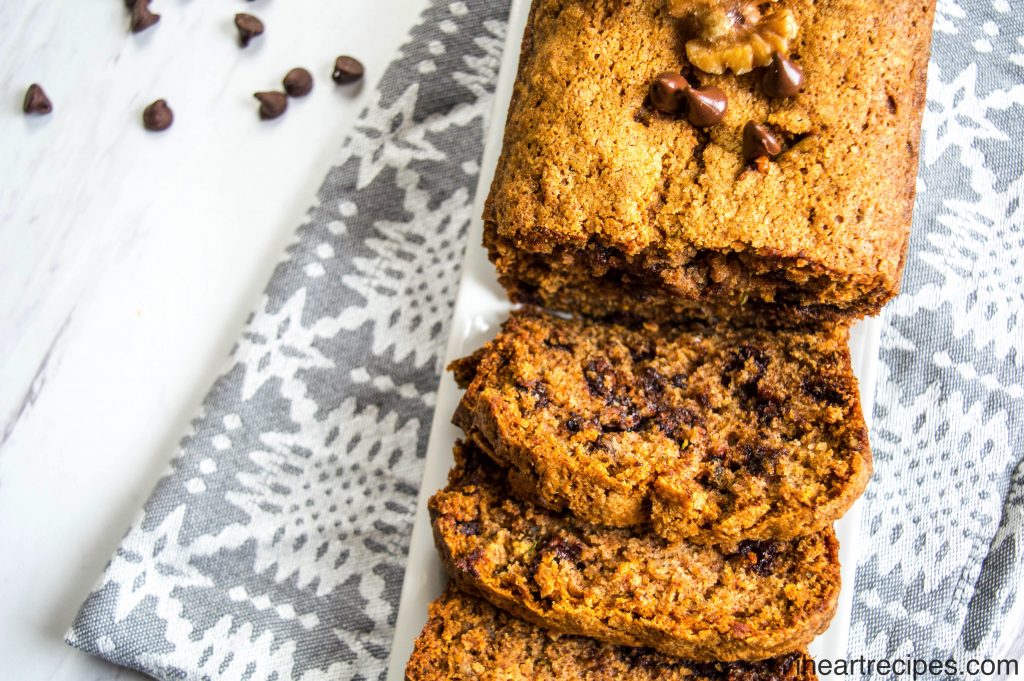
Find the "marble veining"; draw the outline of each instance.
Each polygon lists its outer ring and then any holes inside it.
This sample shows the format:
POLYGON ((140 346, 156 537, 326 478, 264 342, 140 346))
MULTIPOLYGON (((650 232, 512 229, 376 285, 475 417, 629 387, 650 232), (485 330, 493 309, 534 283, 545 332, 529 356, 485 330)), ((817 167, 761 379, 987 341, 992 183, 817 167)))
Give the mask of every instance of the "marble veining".
POLYGON ((0 653, 6 679, 141 679, 73 650, 62 642, 62 635, 163 468, 259 294, 379 76, 395 54, 423 6, 422 0, 375 0, 373 4, 312 0, 297 4, 272 0, 208 2, 153 0, 162 21, 144 34, 131 35, 122 0, 0 2, 0 89, 6 103, 0 106, 0 429, 0 579, 0 653), (315 77, 313 93, 290 103, 287 113, 276 121, 259 121, 253 91, 280 88, 281 77, 294 66, 305 66, 315 77), (339 89, 329 78, 337 55, 357 55, 367 67, 366 85, 339 89), (165 133, 147 133, 140 122, 143 107, 165 97, 175 112, 175 124, 165 133), (53 115, 27 118, 20 110, 25 89, 40 82, 53 102, 53 115), (241 10, 264 19, 266 32, 241 51, 232 17, 241 10))

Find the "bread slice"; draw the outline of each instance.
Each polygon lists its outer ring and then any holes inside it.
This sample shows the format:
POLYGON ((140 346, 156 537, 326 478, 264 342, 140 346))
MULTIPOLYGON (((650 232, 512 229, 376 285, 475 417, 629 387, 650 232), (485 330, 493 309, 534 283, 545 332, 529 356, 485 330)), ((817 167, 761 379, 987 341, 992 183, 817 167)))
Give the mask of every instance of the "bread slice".
POLYGON ((798 31, 792 55, 807 76, 801 92, 792 98, 769 98, 761 85, 764 68, 740 75, 705 73, 688 62, 684 44, 695 28, 684 14, 709 3, 696 0, 533 0, 500 156, 484 213, 484 243, 512 300, 600 316, 617 313, 656 315, 711 313, 816 321, 871 315, 898 292, 911 224, 934 0, 780 0, 770 3, 733 3, 793 15, 798 31), (722 123, 695 128, 684 116, 655 112, 646 100, 653 79, 665 71, 682 73, 692 86, 721 88, 729 104, 722 123), (751 164, 742 152, 744 129, 751 122, 768 127, 783 148, 779 156, 751 164))
POLYGON ((460 587, 523 619, 564 633, 588 636, 613 644, 653 648, 665 654, 700 661, 760 660, 803 650, 832 618, 840 586, 838 546, 832 529, 792 541, 744 542, 734 554, 684 542, 672 543, 643 530, 600 528, 513 497, 501 470, 469 444, 456 446, 456 463, 447 487, 428 502, 436 543, 449 574, 460 587))
POLYGON ((430 605, 428 621, 418 639, 406 669, 406 681, 466 681, 470 680, 537 681, 616 681, 813 681, 816 677, 804 654, 793 654, 754 663, 698 663, 665 656, 651 650, 617 646, 582 637, 560 635, 517 619, 481 600, 449 587, 439 599, 430 605))
POLYGON ((459 384, 466 389, 454 419, 473 442, 506 468, 515 491, 554 510, 568 509, 580 519, 623 528, 651 522, 656 532, 669 539, 731 546, 745 539, 787 539, 821 531, 844 513, 863 490, 871 474, 871 455, 849 354, 847 326, 830 325, 812 331, 747 329, 696 325, 629 325, 563 318, 530 309, 513 313, 497 337, 471 356, 451 365, 459 384))

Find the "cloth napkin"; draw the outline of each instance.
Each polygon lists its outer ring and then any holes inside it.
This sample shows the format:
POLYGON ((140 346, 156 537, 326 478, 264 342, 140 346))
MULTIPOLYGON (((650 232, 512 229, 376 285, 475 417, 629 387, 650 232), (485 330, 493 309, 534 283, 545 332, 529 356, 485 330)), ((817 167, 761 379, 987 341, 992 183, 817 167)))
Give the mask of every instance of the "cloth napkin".
MULTIPOLYGON (((206 398, 178 452, 66 635, 70 645, 161 679, 248 679, 268 681, 381 678, 387 666, 429 427, 506 27, 508 0, 432 1, 327 175, 286 259, 279 264, 225 369, 206 398)), ((1006 1, 940 0, 930 72, 918 202, 903 295, 887 307, 873 440, 877 471, 868 492, 857 577, 850 655, 948 657, 951 653, 994 654, 1021 620, 1014 587, 1024 579, 1024 474, 1020 400, 1024 395, 1022 171, 1019 142, 1024 136, 1024 19, 1006 1)))

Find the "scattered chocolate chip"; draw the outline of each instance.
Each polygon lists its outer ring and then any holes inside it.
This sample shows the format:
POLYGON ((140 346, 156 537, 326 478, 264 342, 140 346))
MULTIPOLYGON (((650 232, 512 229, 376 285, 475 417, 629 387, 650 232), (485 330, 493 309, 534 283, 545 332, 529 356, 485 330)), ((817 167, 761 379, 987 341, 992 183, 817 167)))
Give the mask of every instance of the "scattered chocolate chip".
POLYGON ((284 93, 276 91, 269 91, 267 92, 257 92, 253 96, 260 101, 259 113, 261 120, 268 120, 277 118, 285 112, 288 104, 287 97, 284 93))
POLYGON ((155 132, 164 131, 172 125, 173 121, 173 112, 167 105, 166 100, 160 98, 145 108, 142 118, 145 129, 155 132))
POLYGON ((771 64, 768 67, 762 79, 762 88, 769 97, 792 97, 798 94, 804 82, 804 74, 802 68, 786 56, 778 52, 774 52, 771 64))
POLYGON ((260 35, 264 32, 264 24, 260 19, 252 15, 245 13, 236 13, 234 21, 239 34, 239 43, 242 48, 247 47, 253 38, 260 35))
POLYGON ((36 115, 45 115, 52 112, 52 104, 40 85, 33 83, 28 88, 24 97, 23 108, 24 113, 36 115))
POLYGON ((310 93, 313 87, 313 79, 311 73, 307 70, 303 68, 292 68, 286 75, 283 80, 284 91, 291 97, 302 97, 310 93))
POLYGON ((334 69, 332 75, 334 82, 340 85, 350 84, 358 81, 362 79, 364 75, 364 65, 358 60, 349 56, 339 56, 336 60, 334 69))
POLYGON ((688 88, 684 94, 687 104, 687 120, 696 127, 706 127, 720 123, 723 119, 728 107, 726 95, 721 89, 713 86, 709 86, 701 88, 688 88))
POLYGON ((130 26, 133 33, 139 33, 155 25, 160 19, 160 15, 150 11, 149 6, 150 0, 134 0, 129 4, 131 11, 131 22, 130 26))
POLYGON ((651 83, 649 93, 651 105, 660 112, 671 114, 678 113, 682 108, 684 101, 684 94, 690 89, 690 85, 681 74, 670 72, 662 72, 651 83))
POLYGON ((745 160, 752 161, 762 157, 773 157, 781 153, 781 145, 773 133, 765 126, 749 120, 743 130, 742 152, 745 160))

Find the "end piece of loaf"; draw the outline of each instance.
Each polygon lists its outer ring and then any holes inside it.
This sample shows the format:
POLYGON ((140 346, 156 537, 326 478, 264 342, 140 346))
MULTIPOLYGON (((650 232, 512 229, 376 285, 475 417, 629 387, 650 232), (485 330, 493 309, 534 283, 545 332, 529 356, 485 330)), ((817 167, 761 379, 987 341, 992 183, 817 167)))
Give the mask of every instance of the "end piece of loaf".
POLYGON ((497 170, 484 213, 486 248, 513 300, 598 315, 626 312, 648 316, 679 313, 779 318, 808 321, 873 314, 898 291, 911 221, 934 1, 778 0, 771 8, 791 10, 800 28, 791 52, 806 74, 804 90, 794 98, 772 99, 761 92, 761 69, 743 75, 702 73, 688 65, 683 48, 687 24, 668 15, 668 4, 684 10, 688 0, 534 0, 497 170), (700 130, 681 117, 655 113, 644 103, 651 80, 663 71, 683 71, 695 86, 716 86, 726 93, 729 108, 722 123, 700 130), (781 140, 783 153, 760 167, 743 160, 742 131, 748 120, 768 126, 781 140))

